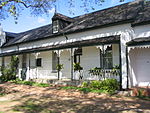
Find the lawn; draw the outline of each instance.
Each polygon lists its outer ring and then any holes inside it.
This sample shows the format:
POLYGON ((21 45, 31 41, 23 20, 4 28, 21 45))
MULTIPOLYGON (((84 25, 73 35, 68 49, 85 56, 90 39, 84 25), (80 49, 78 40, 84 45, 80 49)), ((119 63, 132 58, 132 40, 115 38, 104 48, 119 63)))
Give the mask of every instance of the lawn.
POLYGON ((2 94, 0 96, 0 113, 52 113, 133 113, 142 112, 149 113, 150 111, 150 101, 131 97, 125 97, 111 96, 111 97, 106 94, 98 92, 94 93, 94 91, 91 92, 87 91, 83 91, 86 89, 71 87, 64 87, 48 86, 45 84, 40 84, 42 85, 37 84, 32 86, 29 84, 25 85, 21 84, 16 84, 8 82, 9 83, 0 84, 0 88, 1 86, 3 89, 3 93, 1 89, 2 94))

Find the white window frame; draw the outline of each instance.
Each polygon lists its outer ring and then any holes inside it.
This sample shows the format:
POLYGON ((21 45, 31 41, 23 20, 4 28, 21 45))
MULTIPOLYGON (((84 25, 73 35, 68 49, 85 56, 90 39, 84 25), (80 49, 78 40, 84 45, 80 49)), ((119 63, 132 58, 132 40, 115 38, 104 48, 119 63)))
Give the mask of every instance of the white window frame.
POLYGON ((58 20, 54 20, 53 23, 53 33, 58 33, 59 29, 59 24, 58 20))
POLYGON ((53 51, 52 52, 52 72, 57 72, 57 71, 56 67, 58 63, 57 53, 53 51))

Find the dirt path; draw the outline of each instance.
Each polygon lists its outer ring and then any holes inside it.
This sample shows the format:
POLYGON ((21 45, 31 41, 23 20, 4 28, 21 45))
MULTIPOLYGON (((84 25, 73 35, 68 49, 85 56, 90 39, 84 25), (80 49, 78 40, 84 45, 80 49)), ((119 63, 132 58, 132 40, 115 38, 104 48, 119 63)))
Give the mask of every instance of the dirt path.
POLYGON ((150 101, 142 100, 134 98, 120 97, 110 97, 104 94, 100 94, 102 95, 92 93, 84 94, 80 92, 72 90, 60 90, 55 87, 49 87, 45 88, 37 87, 22 85, 18 85, 11 83, 7 83, 3 84, 0 84, 0 87, 2 87, 6 89, 7 95, 3 96, 0 97, 0 113, 15 113, 13 112, 22 113, 138 113, 136 112, 143 113, 150 113, 150 101))

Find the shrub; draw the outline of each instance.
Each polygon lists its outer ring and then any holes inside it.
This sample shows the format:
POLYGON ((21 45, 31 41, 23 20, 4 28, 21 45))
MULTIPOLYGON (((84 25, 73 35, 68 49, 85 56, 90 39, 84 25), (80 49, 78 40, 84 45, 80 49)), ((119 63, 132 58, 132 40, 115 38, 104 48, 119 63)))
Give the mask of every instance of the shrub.
POLYGON ((112 93, 117 90, 119 89, 119 84, 117 80, 115 79, 108 79, 101 81, 101 86, 100 84, 101 88, 102 89, 110 93, 112 93))
POLYGON ((11 61, 11 63, 5 67, 3 66, 2 65, 0 69, 2 74, 0 77, 0 80, 4 82, 6 82, 10 80, 15 80, 17 78, 16 75, 18 70, 16 69, 18 69, 18 65, 19 61, 18 57, 14 56, 12 56, 11 61))
POLYGON ((78 88, 78 90, 83 92, 86 93, 93 91, 89 88, 78 88))
POLYGON ((84 81, 81 86, 82 87, 88 87, 89 83, 86 81, 84 81))
POLYGON ((110 93, 114 93, 117 89, 118 91, 119 85, 119 84, 117 80, 115 79, 105 79, 107 80, 99 81, 92 81, 89 86, 90 86, 90 88, 94 89, 105 90, 103 91, 110 93))
POLYGON ((101 89, 101 81, 95 81, 97 80, 93 81, 90 83, 90 88, 99 89, 101 89))

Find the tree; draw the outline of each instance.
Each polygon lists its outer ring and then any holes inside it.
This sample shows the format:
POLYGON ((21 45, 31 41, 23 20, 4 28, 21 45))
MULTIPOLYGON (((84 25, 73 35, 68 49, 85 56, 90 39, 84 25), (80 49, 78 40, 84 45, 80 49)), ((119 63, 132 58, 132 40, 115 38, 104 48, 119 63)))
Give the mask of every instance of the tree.
MULTIPOLYGON (((15 17, 16 21, 22 10, 24 10, 26 8, 30 9, 31 14, 34 15, 41 15, 46 13, 47 15, 48 13, 48 11, 54 6, 56 2, 60 2, 57 0, 0 0, 0 19, 4 19, 10 15, 15 17)), ((90 4, 91 9, 95 10, 94 9, 94 6, 91 5, 91 3, 94 3, 96 5, 100 5, 104 2, 106 1, 104 0, 81 0, 81 7, 85 9, 85 11, 88 11, 87 5, 88 7, 90 4)), ((68 0, 68 5, 69 7, 73 7, 75 6, 74 2, 76 1, 74 0, 68 0)), ((121 2, 125 0, 117 0, 121 2)))

